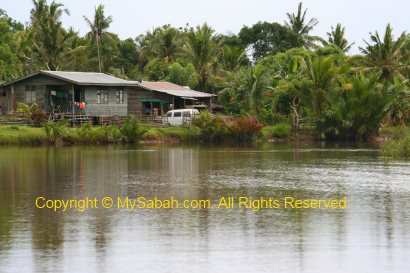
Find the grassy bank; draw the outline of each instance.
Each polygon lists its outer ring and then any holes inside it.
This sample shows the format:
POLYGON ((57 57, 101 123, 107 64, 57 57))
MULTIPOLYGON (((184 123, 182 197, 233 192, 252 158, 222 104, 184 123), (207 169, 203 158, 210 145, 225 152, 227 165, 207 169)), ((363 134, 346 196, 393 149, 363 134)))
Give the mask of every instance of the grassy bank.
MULTIPOLYGON (((77 128, 71 128, 65 127, 49 129, 52 131, 47 133, 45 127, 36 128, 27 126, 5 125, 0 127, 0 145, 37 145, 60 144, 110 144, 128 142, 133 141, 127 141, 123 131, 118 126, 84 126, 77 128)), ((200 140, 201 132, 199 128, 194 126, 190 127, 177 127, 157 128, 146 126, 142 126, 137 128, 135 136, 137 141, 142 142, 195 142, 200 140)))
POLYGON ((399 139, 395 139, 391 140, 382 146, 382 152, 384 156, 396 158, 410 158, 410 136, 406 136, 406 137, 399 139))
POLYGON ((397 126, 395 127, 385 127, 380 130, 380 136, 393 140, 396 140, 404 138, 408 136, 410 136, 410 127, 406 126, 397 126))
POLYGON ((259 140, 267 141, 276 138, 287 138, 291 136, 291 124, 280 123, 279 124, 270 126, 266 126, 262 128, 258 136, 259 140))
POLYGON ((35 128, 27 126, 22 126, 8 125, 10 126, 4 125, 6 126, 0 126, 0 144, 5 145, 19 144, 24 145, 37 145, 47 143, 47 137, 44 128, 35 128))
MULTIPOLYGON (((190 127, 173 127, 159 128, 148 126, 143 126, 131 120, 121 127, 115 125, 105 126, 96 126, 86 125, 76 128, 71 128, 59 123, 45 124, 44 127, 36 128, 27 126, 15 125, 8 125, 0 126, 0 145, 30 145, 77 144, 88 144, 95 145, 121 143, 134 143, 138 142, 147 143, 174 142, 242 142, 261 141, 265 142, 278 141, 292 141, 294 138, 290 124, 281 123, 262 127, 258 124, 253 124, 252 119, 235 122, 231 120, 223 121, 219 118, 206 120, 190 127)), ((410 128, 406 127, 394 127, 390 128, 384 128, 381 132, 385 141, 390 140, 387 144, 382 145, 383 152, 386 156, 403 157, 409 157, 410 152, 410 128)), ((306 130, 300 130, 298 139, 301 141, 308 139, 311 141, 315 139, 311 129, 307 128, 306 130), (310 136, 310 138, 304 138, 303 136, 310 136)))

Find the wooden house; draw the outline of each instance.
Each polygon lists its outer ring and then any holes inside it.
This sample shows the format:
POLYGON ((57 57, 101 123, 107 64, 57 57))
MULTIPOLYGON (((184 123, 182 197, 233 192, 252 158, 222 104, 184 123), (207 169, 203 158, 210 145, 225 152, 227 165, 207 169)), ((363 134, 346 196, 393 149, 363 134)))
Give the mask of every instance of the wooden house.
POLYGON ((32 75, 2 85, 2 99, 0 100, 2 112, 7 113, 15 111, 20 103, 31 104, 35 103, 47 113, 83 113, 91 116, 112 115, 124 116, 128 115, 147 116, 161 116, 170 109, 192 108, 196 105, 209 106, 214 95, 196 91, 168 82, 142 82, 125 80, 101 73, 86 72, 40 71, 32 75))

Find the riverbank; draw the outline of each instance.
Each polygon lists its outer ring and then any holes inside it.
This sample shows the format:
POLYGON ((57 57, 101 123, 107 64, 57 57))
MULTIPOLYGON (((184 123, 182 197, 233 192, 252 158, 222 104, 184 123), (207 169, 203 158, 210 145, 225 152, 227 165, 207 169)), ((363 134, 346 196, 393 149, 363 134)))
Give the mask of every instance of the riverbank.
MULTIPOLYGON (((66 145, 86 144, 95 145, 111 144, 124 142, 124 132, 118 126, 84 126, 76 128, 71 128, 63 126, 52 131, 54 140, 53 142, 50 135, 44 127, 34 127, 18 125, 2 125, 0 128, 0 145, 51 145, 55 144, 66 145)), ((137 126, 135 139, 138 143, 174 143, 197 142, 207 142, 204 136, 205 132, 198 127, 194 126, 190 127, 171 127, 159 128, 147 126, 137 126)), ((261 129, 259 133, 245 141, 276 142, 308 142, 323 141, 316 137, 313 128, 302 128, 298 135, 292 134, 290 126, 285 124, 278 124, 271 126, 266 126, 261 129)), ((406 127, 389 127, 381 130, 379 135, 369 140, 371 142, 375 142, 379 144, 387 143, 391 140, 399 140, 410 136, 410 128, 406 127)), ((234 142, 239 140, 227 135, 219 142, 234 142)))

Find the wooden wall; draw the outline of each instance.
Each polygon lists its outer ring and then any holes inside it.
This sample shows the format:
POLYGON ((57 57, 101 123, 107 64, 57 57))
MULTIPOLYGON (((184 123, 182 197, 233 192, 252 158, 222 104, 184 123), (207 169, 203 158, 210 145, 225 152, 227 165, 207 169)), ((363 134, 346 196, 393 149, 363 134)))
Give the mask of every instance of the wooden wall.
POLYGON ((139 116, 141 115, 143 110, 142 107, 142 100, 145 99, 159 99, 167 101, 169 104, 173 104, 173 96, 164 93, 146 90, 139 87, 131 87, 129 88, 128 97, 128 101, 127 110, 129 115, 134 115, 139 116))
POLYGON ((128 89, 127 87, 121 88, 124 92, 124 104, 116 104, 116 91, 120 88, 116 87, 102 87, 102 89, 108 90, 108 103, 97 103, 97 90, 100 89, 96 86, 84 86, 85 92, 85 96, 86 108, 85 110, 87 114, 95 116, 104 115, 110 115, 127 116, 127 97, 128 89))
POLYGON ((6 92, 5 88, 0 88, 0 115, 3 114, 5 114, 7 111, 7 101, 6 92))
MULTIPOLYGON (((46 96, 45 92, 46 88, 46 85, 66 85, 67 82, 49 77, 44 75, 37 75, 30 78, 25 79, 14 84, 15 104, 15 110, 17 109, 18 103, 25 103, 25 86, 36 86, 36 102, 41 108, 45 109, 46 96)), ((11 88, 9 88, 7 94, 8 96, 11 95, 11 88)))
MULTIPOLYGON (((174 96, 159 92, 146 90, 139 87, 123 87, 124 93, 124 104, 116 104, 116 92, 120 87, 100 87, 108 90, 109 94, 108 103, 97 103, 97 91, 99 87, 95 86, 82 86, 85 91, 85 97, 86 107, 85 112, 90 115, 117 115, 121 116, 132 115, 141 115, 143 111, 142 107, 143 105, 142 100, 147 99, 159 99, 169 102, 162 107, 165 112, 169 109, 169 104, 174 104, 174 96)), ((70 83, 41 74, 14 83, 15 105, 15 110, 19 103, 25 103, 25 86, 36 86, 36 103, 42 108, 47 111, 50 111, 49 100, 49 93, 53 86, 58 86, 65 90, 70 90, 74 87, 70 83)), ((8 108, 8 101, 11 101, 11 85, 6 88, 7 97, 0 99, 3 112, 11 111, 8 108)), ((209 103, 209 99, 204 99, 208 105, 209 103)), ((79 90, 78 86, 74 89, 79 90)))

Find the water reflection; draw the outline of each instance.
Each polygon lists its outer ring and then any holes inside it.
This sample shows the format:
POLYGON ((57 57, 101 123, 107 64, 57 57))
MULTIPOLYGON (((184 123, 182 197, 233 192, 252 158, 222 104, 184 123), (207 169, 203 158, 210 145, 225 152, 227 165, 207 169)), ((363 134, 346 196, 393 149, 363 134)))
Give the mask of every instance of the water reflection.
POLYGON ((380 158, 376 150, 365 147, 293 147, 285 145, 263 145, 258 146, 232 147, 190 147, 178 146, 30 148, 4 147, 0 150, 0 272, 32 271, 39 272, 136 272, 177 272, 181 271, 206 272, 234 271, 239 272, 347 272, 407 272, 405 260, 410 254, 410 217, 409 213, 410 173, 409 162, 390 162, 380 158), (300 198, 337 198, 348 197, 350 207, 346 210, 307 210, 273 209, 256 212, 244 209, 174 210, 139 210, 134 213, 119 209, 55 212, 34 208, 34 201, 37 196, 58 199, 113 196, 138 196, 185 199, 209 199, 215 202, 222 196, 282 197, 293 196, 300 198))

